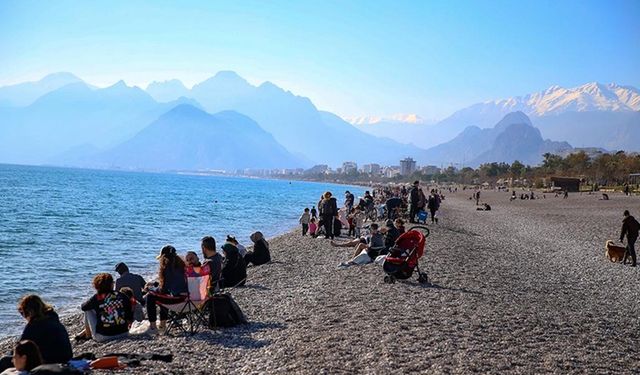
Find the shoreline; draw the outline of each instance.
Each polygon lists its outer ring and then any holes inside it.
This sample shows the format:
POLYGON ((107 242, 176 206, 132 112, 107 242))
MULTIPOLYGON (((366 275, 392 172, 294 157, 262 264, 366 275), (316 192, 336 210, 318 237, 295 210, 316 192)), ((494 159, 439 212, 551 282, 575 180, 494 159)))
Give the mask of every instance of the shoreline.
POLYGON ((303 237, 295 230, 269 240, 273 263, 248 269, 248 286, 232 290, 233 297, 249 319, 250 325, 200 332, 193 336, 142 336, 101 344, 90 341, 74 345, 74 353, 91 352, 174 353, 174 363, 144 362, 143 367, 131 368, 131 373, 305 373, 423 373, 427 372, 482 373, 626 373, 640 366, 640 334, 637 330, 640 291, 635 288, 639 270, 610 262, 604 257, 603 241, 618 233, 622 208, 640 206, 639 198, 617 196, 609 201, 599 201, 597 196, 588 195, 509 202, 509 193, 488 192, 482 197, 494 210, 478 211, 465 192, 447 195, 439 224, 429 225, 431 232, 419 268, 430 275, 431 285, 419 284, 415 276, 408 280, 385 285, 381 268, 375 264, 339 270, 335 266, 348 258, 353 249, 330 247, 328 240, 303 237))

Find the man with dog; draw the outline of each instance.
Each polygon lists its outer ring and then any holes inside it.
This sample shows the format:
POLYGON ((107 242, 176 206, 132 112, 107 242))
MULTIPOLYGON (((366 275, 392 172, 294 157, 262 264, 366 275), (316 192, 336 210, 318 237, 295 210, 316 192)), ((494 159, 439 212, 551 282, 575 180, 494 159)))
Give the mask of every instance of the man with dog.
POLYGON ((635 243, 638 237, 640 229, 640 223, 632 216, 631 216, 629 211, 625 210, 622 217, 624 217, 620 237, 620 243, 624 240, 625 234, 627 238, 627 251, 624 256, 623 263, 626 263, 627 257, 630 254, 632 262, 631 266, 634 267, 636 266, 636 260, 635 243))

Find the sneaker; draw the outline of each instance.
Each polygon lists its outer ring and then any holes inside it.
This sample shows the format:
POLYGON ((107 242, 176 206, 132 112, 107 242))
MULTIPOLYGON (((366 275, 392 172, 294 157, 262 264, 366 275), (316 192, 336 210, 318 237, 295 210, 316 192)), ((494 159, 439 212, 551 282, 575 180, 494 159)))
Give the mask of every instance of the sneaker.
POLYGON ((337 267, 339 269, 345 269, 349 267, 350 266, 349 263, 345 262, 340 263, 337 267))

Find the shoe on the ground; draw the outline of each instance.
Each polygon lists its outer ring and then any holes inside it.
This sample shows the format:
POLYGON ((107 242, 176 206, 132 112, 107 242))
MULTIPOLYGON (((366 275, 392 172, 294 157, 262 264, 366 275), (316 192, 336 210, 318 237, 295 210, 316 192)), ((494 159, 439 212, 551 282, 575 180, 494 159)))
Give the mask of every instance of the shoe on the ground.
POLYGON ((349 267, 351 265, 347 262, 343 262, 341 263, 336 267, 339 269, 345 269, 349 267))
POLYGON ((80 332, 74 336, 74 340, 77 341, 83 341, 91 339, 91 337, 87 335, 83 332, 80 332))

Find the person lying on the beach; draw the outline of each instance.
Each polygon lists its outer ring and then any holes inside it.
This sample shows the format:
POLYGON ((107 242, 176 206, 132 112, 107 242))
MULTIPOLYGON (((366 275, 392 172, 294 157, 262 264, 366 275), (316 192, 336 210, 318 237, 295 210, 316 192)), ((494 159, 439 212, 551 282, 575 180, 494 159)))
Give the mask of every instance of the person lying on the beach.
POLYGON ((343 243, 338 243, 334 241, 331 241, 331 245, 335 247, 351 247, 355 246, 353 255, 349 261, 341 263, 338 267, 341 268, 345 268, 354 265, 360 265, 372 262, 379 253, 379 252, 385 248, 384 241, 384 237, 378 230, 378 225, 374 223, 370 225, 370 234, 364 237, 343 243))

